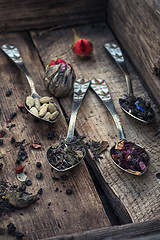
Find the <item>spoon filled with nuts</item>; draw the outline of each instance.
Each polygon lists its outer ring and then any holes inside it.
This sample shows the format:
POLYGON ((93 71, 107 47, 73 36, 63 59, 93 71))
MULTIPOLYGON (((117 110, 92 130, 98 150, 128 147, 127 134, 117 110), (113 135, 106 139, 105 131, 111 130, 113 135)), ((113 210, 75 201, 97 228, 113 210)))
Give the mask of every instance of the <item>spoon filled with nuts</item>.
POLYGON ((42 97, 37 93, 35 87, 34 82, 31 77, 28 71, 25 66, 22 58, 18 49, 13 45, 9 44, 5 44, 1 46, 1 48, 6 55, 14 62, 25 75, 28 81, 31 91, 31 95, 26 97, 25 104, 24 104, 27 111, 35 117, 39 119, 43 120, 47 122, 54 123, 58 120, 60 115, 60 111, 57 105, 53 102, 53 98, 51 97, 46 96, 42 97))

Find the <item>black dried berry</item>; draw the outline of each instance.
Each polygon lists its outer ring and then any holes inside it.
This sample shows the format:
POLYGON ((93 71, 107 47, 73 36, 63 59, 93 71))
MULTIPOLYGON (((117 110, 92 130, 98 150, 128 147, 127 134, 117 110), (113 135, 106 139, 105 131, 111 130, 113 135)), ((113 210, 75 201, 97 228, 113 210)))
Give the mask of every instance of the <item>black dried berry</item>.
POLYGON ((14 236, 18 239, 23 239, 24 236, 26 236, 22 233, 18 231, 17 233, 16 231, 14 236))
POLYGON ((40 168, 41 166, 41 162, 37 162, 36 165, 36 167, 40 168))
POLYGON ((40 195, 43 193, 43 189, 41 188, 39 189, 37 194, 41 194, 40 195))
POLYGON ((20 145, 20 150, 24 151, 25 149, 23 145, 20 145))
POLYGON ((26 184, 24 183, 23 182, 19 188, 19 191, 23 191, 21 192, 25 191, 26 188, 26 184))
POLYGON ((67 195, 71 195, 72 194, 72 190, 71 189, 67 189, 66 192, 67 195))
POLYGON ((11 144, 15 142, 16 141, 14 137, 12 137, 10 141, 11 143, 11 144))
POLYGON ((39 171, 36 175, 37 180, 38 179, 42 179, 43 178, 43 174, 40 172, 39 171))
POLYGON ((4 145, 3 144, 3 139, 0 139, 0 146, 4 145))
POLYGON ((25 183, 27 186, 31 186, 32 185, 32 181, 28 179, 28 180, 25 181, 25 183))
POLYGON ((57 177, 53 176, 52 178, 54 181, 58 181, 60 179, 57 177))
POLYGON ((12 94, 12 90, 8 89, 10 90, 7 90, 6 95, 8 97, 12 94))
POLYGON ((16 228, 13 223, 9 223, 7 226, 8 230, 8 234, 11 235, 16 231, 16 228))
POLYGON ((67 180, 68 178, 69 177, 65 174, 61 176, 60 179, 63 180, 67 180))

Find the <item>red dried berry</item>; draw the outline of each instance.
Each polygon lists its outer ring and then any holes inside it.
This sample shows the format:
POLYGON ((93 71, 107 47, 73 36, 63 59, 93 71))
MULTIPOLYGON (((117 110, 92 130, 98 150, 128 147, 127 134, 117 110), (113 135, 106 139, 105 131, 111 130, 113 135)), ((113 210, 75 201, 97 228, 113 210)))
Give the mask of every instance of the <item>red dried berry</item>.
POLYGON ((19 174, 23 172, 24 168, 23 166, 17 166, 15 169, 16 174, 19 174))

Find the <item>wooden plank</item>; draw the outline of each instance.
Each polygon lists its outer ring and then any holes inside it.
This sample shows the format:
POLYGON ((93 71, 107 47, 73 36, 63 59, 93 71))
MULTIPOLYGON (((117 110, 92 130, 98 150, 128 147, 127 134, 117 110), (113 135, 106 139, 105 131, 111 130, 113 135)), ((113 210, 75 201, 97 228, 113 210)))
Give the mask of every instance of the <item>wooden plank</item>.
MULTIPOLYGON (((133 222, 141 222, 154 219, 159 216, 159 186, 160 182, 156 175, 159 171, 159 161, 158 163, 160 149, 159 144, 159 137, 154 135, 158 127, 156 123, 152 125, 144 125, 126 116, 122 111, 118 103, 119 97, 123 97, 123 93, 127 93, 127 88, 123 74, 121 72, 104 49, 103 44, 108 41, 114 40, 114 37, 105 23, 78 27, 76 29, 81 36, 92 40, 94 48, 94 52, 92 57, 86 61, 82 61, 73 54, 70 46, 72 42, 72 37, 70 28, 50 32, 46 31, 40 32, 32 32, 32 37, 44 64, 46 66, 53 57, 59 57, 71 63, 76 73, 77 78, 84 77, 90 79, 95 77, 105 79, 108 84, 117 111, 122 123, 127 140, 135 141, 140 146, 145 147, 150 156, 151 163, 147 172, 140 177, 135 177, 123 172, 112 163, 109 151, 102 154, 103 158, 100 162, 95 162, 91 158, 89 162, 95 171, 101 182, 102 186, 106 193, 108 192, 110 201, 118 215, 124 222, 129 222, 128 213, 133 222)), ((96 141, 107 140, 111 148, 118 139, 118 133, 111 116, 104 106, 92 91, 89 90, 81 107, 77 118, 76 129, 81 136, 85 135, 87 140, 94 140, 96 141)), ((133 87, 137 96, 142 96, 145 100, 150 100, 148 95, 141 83, 139 78, 135 73, 129 61, 127 61, 127 66, 133 80, 133 87)), ((61 99, 61 103, 70 117, 72 100, 65 99, 61 99)), ((155 107, 152 101, 151 102, 153 108, 155 107)), ((158 122, 158 114, 157 119, 158 122)))
POLYGON ((105 1, 101 0, 100 2, 88 0, 83 1, 73 0, 68 1, 62 0, 58 1, 52 0, 47 1, 39 0, 34 1, 30 0, 26 0, 20 1, 21 0, 12 1, 8 1, 0 0, 0 13, 1 11, 0 20, 0 32, 19 31, 23 31, 26 29, 41 29, 47 27, 59 27, 70 26, 76 24, 83 24, 101 21, 105 21, 105 1))
MULTIPOLYGON (((57 142, 59 134, 66 136, 67 130, 67 125, 63 113, 59 122, 53 125, 42 122, 34 122, 31 115, 22 113, 18 111, 17 104, 23 103, 25 96, 30 94, 30 90, 26 78, 10 60, 0 50, 0 77, 1 81, 0 90, 1 94, 0 103, 2 112, 0 121, 2 130, 3 128, 6 132, 4 139, 4 144, 0 149, 1 153, 3 157, 0 161, 5 165, 0 173, 0 179, 4 178, 8 183, 20 186, 21 184, 16 178, 14 170, 19 148, 15 148, 9 141, 13 135, 18 142, 25 139, 26 149, 28 154, 28 158, 24 163, 28 178, 32 180, 32 186, 27 187, 27 191, 36 194, 41 187, 43 188, 43 193, 40 198, 36 203, 25 209, 15 211, 10 217, 6 215, 2 217, 0 227, 6 228, 8 223, 13 222, 19 231, 23 232, 27 239, 40 239, 68 233, 73 233, 107 226, 111 225, 106 215, 93 183, 84 162, 77 168, 67 172, 68 180, 64 181, 60 180, 56 181, 52 179, 53 175, 59 178, 64 174, 52 171, 46 159, 46 151, 52 143, 57 142), (17 115, 12 122, 16 125, 11 131, 6 129, 6 117, 13 112, 17 111, 17 115), (39 170, 35 167, 38 161, 42 162, 42 167, 40 171, 43 173, 43 180, 38 180, 35 176, 39 170), (43 147, 39 150, 31 150, 30 145, 35 140, 41 141, 43 147), (51 140, 47 138, 48 134, 52 129, 56 131, 58 136, 51 140), (8 89, 12 89, 12 95, 7 98, 5 94, 8 89), (73 190, 72 195, 67 195, 65 190, 69 188, 73 190)), ((48 95, 42 83, 43 67, 38 55, 28 35, 15 33, 16 34, 0 35, 0 44, 9 42, 17 46, 21 53, 27 68, 34 80, 37 91, 41 96, 48 95)), ((10 239, 6 234, 0 239, 10 239)))
POLYGON ((113 31, 120 42, 132 60, 134 64, 149 88, 156 101, 160 104, 160 62, 159 58, 160 46, 159 44, 160 40, 160 30, 159 26, 160 18, 160 8, 159 1, 153 1, 149 0, 139 1, 138 0, 134 1, 133 0, 129 1, 125 0, 119 1, 113 0, 109 0, 107 7, 108 17, 108 21, 113 31))
POLYGON ((147 221, 149 222, 127 224, 119 226, 110 227, 88 231, 81 233, 77 233, 69 235, 59 236, 51 238, 45 239, 46 240, 68 240, 72 239, 77 240, 110 240, 115 239, 113 240, 119 239, 123 239, 123 240, 127 239, 142 240, 142 239, 146 240, 150 240, 155 239, 153 240, 158 240, 160 236, 160 228, 159 230, 160 221, 158 218, 157 220, 147 221))

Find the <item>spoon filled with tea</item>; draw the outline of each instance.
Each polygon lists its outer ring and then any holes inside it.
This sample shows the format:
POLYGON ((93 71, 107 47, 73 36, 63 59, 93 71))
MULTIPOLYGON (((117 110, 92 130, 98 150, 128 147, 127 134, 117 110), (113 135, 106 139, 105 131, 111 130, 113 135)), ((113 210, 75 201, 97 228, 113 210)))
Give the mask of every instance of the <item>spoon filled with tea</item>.
POLYGON ((9 44, 5 44, 1 46, 2 51, 12 60, 25 75, 28 81, 31 91, 31 95, 26 97, 24 105, 27 111, 35 117, 39 119, 50 123, 54 123, 58 120, 60 115, 60 111, 58 107, 54 102, 52 97, 47 96, 41 97, 36 91, 34 83, 27 69, 26 68, 22 58, 18 49, 18 48, 13 45, 9 44))
POLYGON ((141 176, 147 169, 149 165, 149 157, 145 149, 137 145, 133 142, 126 139, 121 125, 120 120, 115 108, 107 85, 105 81, 106 80, 98 79, 92 79, 91 81, 91 85, 90 85, 93 90, 102 101, 109 111, 112 116, 119 133, 119 137, 120 139, 110 150, 110 154, 112 158, 114 164, 122 170, 130 174, 137 176, 141 176))
POLYGON ((155 117, 155 115, 154 111, 151 106, 149 101, 145 101, 140 95, 140 97, 136 97, 133 93, 133 90, 131 78, 126 66, 124 58, 121 50, 119 45, 118 44, 113 42, 109 42, 109 43, 104 44, 105 49, 109 52, 111 56, 116 62, 119 67, 122 71, 125 77, 127 85, 128 91, 128 96, 127 94, 123 100, 123 98, 119 98, 119 103, 122 109, 125 113, 129 115, 135 119, 140 121, 144 123, 149 123, 153 121, 155 117))

